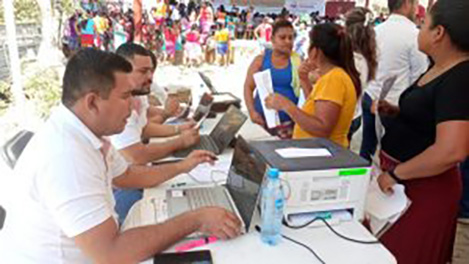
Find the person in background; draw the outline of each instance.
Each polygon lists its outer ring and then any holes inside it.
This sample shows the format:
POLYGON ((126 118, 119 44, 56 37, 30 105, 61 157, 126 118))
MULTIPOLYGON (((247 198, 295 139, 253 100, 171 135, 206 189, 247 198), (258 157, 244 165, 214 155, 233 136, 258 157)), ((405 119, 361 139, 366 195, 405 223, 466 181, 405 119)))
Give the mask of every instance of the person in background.
POLYGON ((229 50, 230 40, 230 33, 227 28, 226 28, 224 23, 220 23, 222 24, 218 24, 218 29, 216 32, 214 37, 217 43, 217 53, 219 56, 219 60, 220 66, 225 66, 229 63, 227 59, 229 50))
MULTIPOLYGON (((293 26, 289 21, 281 20, 274 24, 272 32, 272 49, 266 49, 262 55, 258 55, 249 66, 244 86, 244 96, 249 115, 253 122, 267 129, 264 113, 258 92, 255 92, 256 85, 253 77, 255 73, 267 70, 271 71, 274 92, 283 96, 296 105, 300 94, 300 82, 298 74, 298 70, 301 63, 301 60, 298 54, 292 52, 294 30, 293 26)), ((273 135, 276 135, 282 138, 291 138, 294 124, 292 120, 288 114, 282 110, 279 112, 280 126, 276 128, 267 130, 273 135)))
POLYGON ((225 24, 227 22, 226 19, 227 13, 225 9, 224 5, 220 5, 216 13, 216 23, 219 24, 225 24))
POLYGON ((200 9, 199 15, 197 19, 199 23, 203 37, 204 38, 209 34, 211 26, 214 24, 214 17, 213 10, 209 3, 206 1, 204 1, 201 6, 200 9))
POLYGON ((240 234, 240 220, 232 213, 218 207, 205 207, 178 215, 161 223, 121 231, 114 209, 113 186, 124 188, 146 188, 153 187, 181 173, 189 171, 199 163, 213 161, 213 155, 207 152, 199 151, 185 159, 182 163, 151 166, 128 165, 115 149, 109 143, 107 137, 123 130, 131 110, 131 102, 134 85, 131 77, 132 65, 120 56, 95 49, 84 49, 79 51, 68 61, 63 78, 62 104, 54 110, 49 119, 27 144, 15 167, 16 176, 9 187, 18 195, 14 206, 8 207, 8 216, 0 239, 2 263, 36 264, 41 263, 53 264, 96 263, 139 263, 158 254, 190 234, 199 232, 225 239, 233 238, 240 234))
POLYGON ((159 26, 165 24, 167 16, 168 10, 168 6, 165 1, 166 0, 157 0, 156 3, 156 8, 154 11, 154 17, 156 25, 157 26, 159 26))
POLYGON ((93 19, 93 15, 91 12, 87 12, 87 14, 85 18, 80 22, 81 28, 81 32, 80 36, 81 42, 81 47, 84 48, 93 47, 95 46, 96 30, 96 26, 93 19))
POLYGON ((460 172, 458 165, 469 156, 469 90, 467 85, 469 81, 469 28, 465 22, 469 13, 469 0, 447 0, 436 2, 429 11, 418 37, 418 48, 433 60, 433 66, 405 90, 400 97, 398 106, 385 101, 378 101, 378 112, 393 118, 392 126, 387 127, 382 142, 382 149, 380 156, 383 173, 378 178, 378 184, 383 192, 390 193, 396 183, 404 184, 405 192, 411 203, 409 208, 390 229, 380 237, 380 241, 396 258, 398 263, 409 264, 425 263, 430 264, 445 264, 450 262, 462 189, 460 172))
POLYGON ((186 41, 184 48, 185 48, 186 58, 186 65, 191 66, 197 66, 201 64, 202 52, 202 50, 200 42, 200 35, 197 24, 193 24, 189 32, 187 32, 185 37, 186 41))
POLYGON ((217 42, 215 39, 215 30, 212 30, 210 33, 209 37, 207 39, 205 49, 205 62, 211 65, 212 64, 215 62, 216 58, 216 52, 217 42))
MULTIPOLYGON (((371 81, 364 91, 362 102, 363 118, 363 139, 360 151, 360 156, 370 161, 375 153, 378 140, 376 134, 376 124, 375 115, 372 110, 373 101, 379 99, 385 80, 393 76, 397 76, 397 79, 391 89, 386 98, 392 104, 397 105, 397 101, 401 93, 414 82, 428 67, 428 60, 426 56, 418 50, 417 43, 417 36, 419 31, 413 21, 415 16, 415 12, 418 2, 417 0, 388 0, 388 4, 391 14, 387 20, 375 28, 378 51, 378 67, 375 80, 371 81)), ((391 121, 387 118, 383 117, 381 120, 385 128, 390 125, 391 121)))
POLYGON ((350 145, 347 137, 353 117, 358 95, 362 93, 359 73, 355 67, 351 40, 343 27, 333 23, 317 24, 310 33, 310 43, 308 60, 303 64, 309 64, 311 71, 317 70, 320 76, 310 93, 305 92, 308 96, 302 108, 297 107, 292 101, 277 93, 266 97, 266 107, 287 113, 295 123, 293 138, 302 138, 319 137, 326 138, 346 148, 350 145))
POLYGON ((175 56, 176 50, 176 44, 178 37, 178 31, 174 29, 176 28, 174 26, 174 22, 168 19, 166 22, 166 26, 164 29, 165 42, 166 60, 170 62, 170 63, 174 63, 175 56))
POLYGON ((300 21, 298 27, 296 31, 296 35, 295 39, 294 50, 297 54, 299 54, 303 61, 305 59, 307 51, 308 41, 308 36, 307 23, 304 21, 300 21))
POLYGON ((264 17, 261 24, 256 27, 254 31, 254 35, 258 42, 261 49, 262 50, 263 50, 270 47, 270 44, 272 36, 272 27, 269 22, 269 18, 268 17, 264 17))
POLYGON ((354 57, 355 65, 360 75, 360 81, 362 89, 362 94, 358 94, 358 99, 353 121, 348 136, 349 141, 351 140, 353 135, 361 126, 362 112, 362 106, 361 101, 363 93, 369 82, 375 79, 378 64, 377 59, 377 53, 376 49, 377 47, 374 29, 371 20, 372 14, 370 10, 362 7, 358 7, 351 10, 346 14, 345 21, 346 30, 352 40, 352 44, 354 51, 354 57))

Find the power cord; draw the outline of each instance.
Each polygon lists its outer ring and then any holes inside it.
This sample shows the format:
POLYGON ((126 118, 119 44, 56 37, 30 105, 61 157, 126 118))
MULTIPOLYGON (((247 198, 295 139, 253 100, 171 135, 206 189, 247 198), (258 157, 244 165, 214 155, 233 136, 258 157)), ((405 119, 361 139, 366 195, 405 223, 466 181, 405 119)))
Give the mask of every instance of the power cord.
POLYGON ((380 244, 380 241, 376 240, 367 241, 351 238, 344 235, 335 230, 327 221, 325 218, 321 217, 315 217, 315 218, 311 220, 304 224, 297 226, 293 226, 289 225, 285 219, 283 219, 283 224, 288 227, 294 229, 301 229, 306 227, 310 225, 319 220, 323 222, 334 234, 343 239, 352 242, 362 244, 380 244))
MULTIPOLYGON (((306 249, 310 252, 319 260, 321 264, 326 264, 324 260, 311 248, 304 244, 289 237, 282 234, 281 235, 284 239, 288 240, 293 243, 305 248, 306 249)), ((255 226, 256 231, 260 233, 261 231, 261 227, 258 225, 255 226)))

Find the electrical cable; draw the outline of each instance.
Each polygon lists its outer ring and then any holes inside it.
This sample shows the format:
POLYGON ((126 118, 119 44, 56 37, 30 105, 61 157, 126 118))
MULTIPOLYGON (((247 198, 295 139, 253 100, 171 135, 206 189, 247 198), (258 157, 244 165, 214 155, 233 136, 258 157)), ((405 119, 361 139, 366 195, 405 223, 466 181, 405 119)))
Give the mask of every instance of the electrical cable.
MULTIPOLYGON (((324 260, 311 248, 304 244, 289 237, 285 235, 281 234, 281 235, 284 239, 288 240, 293 243, 305 248, 306 249, 310 252, 319 260, 321 264, 326 264, 324 260)), ((256 225, 255 227, 256 231, 261 232, 261 230, 260 226, 256 225)))
POLYGON ((315 218, 311 220, 304 224, 297 226, 293 226, 289 225, 287 221, 283 218, 283 224, 288 227, 294 229, 301 229, 306 227, 310 225, 319 220, 323 222, 335 235, 345 240, 356 243, 363 244, 380 244, 380 241, 376 240, 366 241, 348 237, 342 234, 337 231, 329 224, 325 218, 321 217, 315 217, 315 218))

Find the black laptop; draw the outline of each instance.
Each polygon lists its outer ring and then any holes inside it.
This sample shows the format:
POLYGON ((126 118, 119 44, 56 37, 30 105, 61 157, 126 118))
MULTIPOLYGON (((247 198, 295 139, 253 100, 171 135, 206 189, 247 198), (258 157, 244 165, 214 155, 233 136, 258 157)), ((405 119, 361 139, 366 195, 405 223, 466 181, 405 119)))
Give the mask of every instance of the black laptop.
POLYGON ((182 158, 187 156, 194 150, 206 150, 211 151, 216 154, 221 154, 224 150, 235 137, 237 132, 238 132, 246 121, 247 120, 247 116, 241 112, 241 110, 234 106, 230 106, 228 109, 209 135, 201 135, 200 142, 196 145, 189 148, 177 151, 173 153, 173 156, 182 158))

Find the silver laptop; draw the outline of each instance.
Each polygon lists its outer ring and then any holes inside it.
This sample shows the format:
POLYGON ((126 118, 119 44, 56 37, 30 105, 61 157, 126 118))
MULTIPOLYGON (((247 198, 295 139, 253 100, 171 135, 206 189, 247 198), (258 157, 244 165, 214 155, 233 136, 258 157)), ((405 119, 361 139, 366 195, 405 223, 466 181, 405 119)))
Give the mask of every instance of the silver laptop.
POLYGON ((169 189, 166 194, 166 204, 167 216, 171 218, 182 213, 206 206, 218 206, 226 209, 236 214, 243 223, 244 231, 249 232, 257 204, 266 166, 254 153, 252 149, 240 135, 236 141, 232 162, 230 167, 226 185, 213 187, 183 188, 169 189))
POLYGON ((235 137, 237 132, 238 132, 246 121, 247 120, 247 116, 241 112, 241 110, 234 106, 230 106, 228 109, 209 135, 201 135, 200 141, 197 145, 181 150, 174 152, 173 155, 175 157, 186 157, 194 150, 208 150, 216 154, 221 154, 224 150, 235 137))

